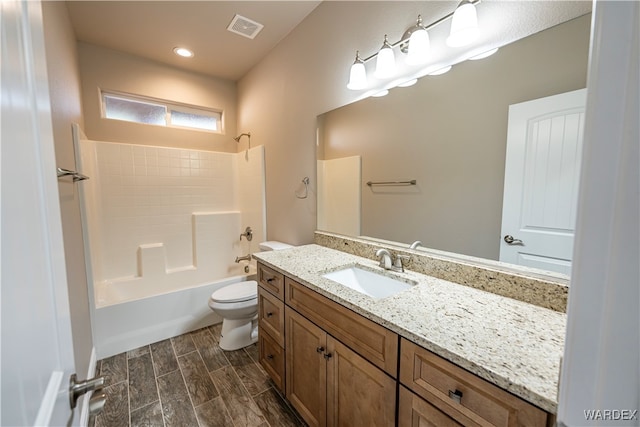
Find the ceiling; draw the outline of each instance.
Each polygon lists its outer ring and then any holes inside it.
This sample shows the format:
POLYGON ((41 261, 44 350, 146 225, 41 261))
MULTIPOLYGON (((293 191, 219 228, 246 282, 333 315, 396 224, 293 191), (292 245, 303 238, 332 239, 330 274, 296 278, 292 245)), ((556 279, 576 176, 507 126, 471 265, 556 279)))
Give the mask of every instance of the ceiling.
MULTIPOLYGON (((237 82, 319 5, 321 1, 300 0, 278 1, 219 1, 215 0, 195 1, 89 1, 67 1, 70 17, 78 40, 124 52, 184 69, 237 82), (253 40, 225 30, 236 14, 264 24, 264 28, 253 40), (172 52, 175 46, 187 47, 195 52, 194 58, 180 58, 172 52)), ((483 26, 494 31, 486 31, 478 42, 480 46, 492 47, 503 45, 591 11, 591 1, 484 0, 478 12, 483 26)), ((459 0, 409 2, 425 16, 443 16, 455 8, 459 0)), ((443 63, 456 63, 459 59, 446 56, 459 54, 460 50, 445 48, 432 41, 432 57, 443 63)), ((439 26, 429 31, 433 40, 444 39, 449 26, 439 26)), ((358 40, 358 48, 371 54, 380 45, 377 35, 370 48, 363 44, 366 39, 358 40)), ((367 7, 367 2, 345 2, 346 7, 367 7)), ((378 26, 371 22, 368 27, 387 28, 384 24, 388 18, 385 13, 378 26)), ((337 2, 331 5, 340 14, 337 2)), ((341 37, 341 31, 337 29, 336 34, 341 37)), ((406 21, 411 24, 413 16, 406 21)), ((353 53, 349 50, 349 59, 353 53)))
POLYGON ((272 49, 318 5, 321 1, 68 1, 67 5, 77 40, 124 52, 192 71, 235 81, 240 79, 272 49), (264 25, 263 29, 253 40, 226 30, 236 13, 264 25), (180 58, 172 52, 175 46, 187 47, 196 53, 193 58, 180 58))

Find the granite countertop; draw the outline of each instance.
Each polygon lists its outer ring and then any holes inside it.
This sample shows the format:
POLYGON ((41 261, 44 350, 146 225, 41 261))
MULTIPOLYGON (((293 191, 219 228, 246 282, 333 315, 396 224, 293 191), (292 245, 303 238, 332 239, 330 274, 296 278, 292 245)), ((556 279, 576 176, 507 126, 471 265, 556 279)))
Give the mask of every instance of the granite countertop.
POLYGON ((551 413, 557 413, 557 395, 560 361, 563 354, 566 320, 566 314, 407 270, 403 274, 382 270, 376 261, 312 244, 284 250, 254 254, 259 261, 327 297, 490 382, 551 413), (404 281, 414 281, 418 284, 393 296, 377 300, 323 277, 325 273, 356 264, 404 281))

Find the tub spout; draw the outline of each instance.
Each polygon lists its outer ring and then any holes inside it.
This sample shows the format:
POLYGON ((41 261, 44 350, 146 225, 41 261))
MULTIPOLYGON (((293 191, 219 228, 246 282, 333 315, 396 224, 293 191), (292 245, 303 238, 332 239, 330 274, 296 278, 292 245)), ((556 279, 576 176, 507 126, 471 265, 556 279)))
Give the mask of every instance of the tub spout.
POLYGON ((235 262, 238 263, 241 261, 251 261, 252 259, 252 258, 251 254, 248 254, 244 256, 240 256, 236 257, 235 262))

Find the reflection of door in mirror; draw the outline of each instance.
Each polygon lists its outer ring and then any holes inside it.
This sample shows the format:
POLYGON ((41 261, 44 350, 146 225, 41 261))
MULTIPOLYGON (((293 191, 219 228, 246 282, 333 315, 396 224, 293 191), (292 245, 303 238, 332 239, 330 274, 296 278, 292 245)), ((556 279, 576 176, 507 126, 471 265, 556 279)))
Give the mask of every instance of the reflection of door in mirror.
POLYGON ((500 250, 500 261, 569 274, 572 257, 584 120, 586 89, 569 92, 509 106, 509 113, 502 222, 502 238, 500 250))

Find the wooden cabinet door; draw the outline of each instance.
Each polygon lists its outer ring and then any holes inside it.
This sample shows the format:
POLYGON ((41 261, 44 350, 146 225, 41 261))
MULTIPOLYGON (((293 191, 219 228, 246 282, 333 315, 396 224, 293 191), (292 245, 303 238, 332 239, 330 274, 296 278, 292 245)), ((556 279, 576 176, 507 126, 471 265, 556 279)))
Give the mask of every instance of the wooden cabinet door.
POLYGON ((327 336, 327 426, 394 426, 395 421, 396 391, 396 382, 391 377, 332 337, 327 336))
POLYGON ((399 404, 398 427, 460 427, 461 425, 435 407, 430 404, 401 385, 399 388, 399 404))
POLYGON ((258 336, 259 360, 262 366, 269 375, 276 386, 281 392, 285 393, 285 350, 265 331, 261 331, 258 336))
POLYGON ((280 346, 284 347, 284 303, 270 293, 261 286, 258 286, 258 321, 260 329, 269 333, 272 339, 276 341, 280 346))
POLYGON ((325 358, 327 335, 323 330, 287 306, 285 312, 286 362, 286 397, 307 423, 311 427, 326 425, 326 362, 325 358))

